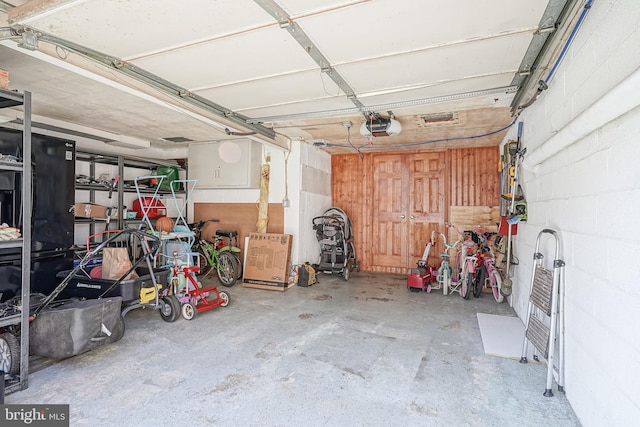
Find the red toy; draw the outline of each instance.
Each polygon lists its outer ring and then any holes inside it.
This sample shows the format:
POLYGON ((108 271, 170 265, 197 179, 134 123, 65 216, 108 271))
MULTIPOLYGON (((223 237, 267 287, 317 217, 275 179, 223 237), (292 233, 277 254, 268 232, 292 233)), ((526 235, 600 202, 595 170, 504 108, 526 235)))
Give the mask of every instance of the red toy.
POLYGON ((416 292, 423 291, 430 292, 431 288, 430 284, 437 272, 433 267, 428 265, 428 258, 431 248, 435 242, 434 237, 435 231, 432 231, 430 239, 426 246, 421 259, 417 261, 417 268, 412 269, 407 281, 407 288, 411 291, 416 292))
MULTIPOLYGON (((182 304, 181 312, 184 319, 188 320, 192 320, 196 314, 205 311, 221 306, 226 307, 230 301, 229 295, 223 291, 218 291, 217 286, 210 286, 204 287, 196 280, 195 275, 199 270, 199 266, 188 266, 180 262, 178 252, 173 252, 173 264, 171 270, 169 284, 171 291, 178 299, 182 304)), ((186 257, 191 257, 191 254, 185 253, 186 257)))

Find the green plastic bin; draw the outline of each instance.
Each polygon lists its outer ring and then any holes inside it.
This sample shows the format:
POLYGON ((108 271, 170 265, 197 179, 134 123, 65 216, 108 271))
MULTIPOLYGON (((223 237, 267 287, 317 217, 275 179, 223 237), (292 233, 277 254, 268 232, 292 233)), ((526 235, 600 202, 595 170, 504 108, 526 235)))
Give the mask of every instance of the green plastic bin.
MULTIPOLYGON (((163 176, 167 177, 160 182, 159 189, 162 191, 171 191, 171 182, 175 180, 179 180, 179 172, 177 167, 171 166, 158 166, 155 172, 155 175, 159 176, 163 176)), ((178 183, 173 186, 173 190, 181 190, 181 183, 178 183)))

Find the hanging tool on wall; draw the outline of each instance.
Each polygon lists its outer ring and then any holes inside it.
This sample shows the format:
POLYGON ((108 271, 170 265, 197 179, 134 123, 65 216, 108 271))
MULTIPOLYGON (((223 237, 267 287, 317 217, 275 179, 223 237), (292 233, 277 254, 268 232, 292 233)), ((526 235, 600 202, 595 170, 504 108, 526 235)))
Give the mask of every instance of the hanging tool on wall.
POLYGON ((508 177, 508 186, 509 192, 501 194, 501 197, 505 200, 509 201, 513 199, 518 200, 522 200, 524 197, 520 186, 515 187, 515 181, 516 161, 517 155, 521 148, 522 122, 518 122, 518 133, 517 140, 511 140, 506 144, 504 156, 509 158, 508 177), (514 191, 515 188, 518 192, 514 191))
MULTIPOLYGON (((507 243, 506 266, 501 292, 506 296, 512 295, 512 281, 510 277, 510 270, 512 254, 512 233, 513 225, 520 221, 520 217, 515 213, 516 199, 516 191, 520 186, 518 182, 518 175, 519 167, 526 152, 526 148, 520 148, 521 138, 522 134, 523 122, 518 123, 518 137, 514 144, 510 143, 509 149, 511 160, 510 173, 510 205, 507 214, 506 220, 508 224, 507 243), (511 173, 511 168, 513 168, 513 173, 511 173)), ((520 199, 524 200, 524 196, 520 199)))
POLYGON ((522 121, 518 125, 518 135, 517 140, 510 140, 505 146, 503 157, 505 161, 508 161, 508 177, 503 182, 505 187, 501 196, 503 202, 501 206, 506 202, 510 202, 507 209, 501 209, 501 213, 508 209, 508 214, 516 214, 522 222, 527 220, 527 204, 521 184, 516 185, 516 176, 515 178, 517 155, 521 149, 522 121))
POLYGON ((505 272, 505 277, 503 281, 501 291, 505 296, 509 296, 512 291, 512 281, 510 277, 510 270, 512 254, 512 249, 513 225, 518 223, 520 220, 519 216, 515 214, 515 185, 517 185, 518 167, 521 162, 527 148, 519 150, 516 155, 514 178, 511 191, 512 197, 509 211, 507 217, 508 228, 507 241, 506 267, 505 272))

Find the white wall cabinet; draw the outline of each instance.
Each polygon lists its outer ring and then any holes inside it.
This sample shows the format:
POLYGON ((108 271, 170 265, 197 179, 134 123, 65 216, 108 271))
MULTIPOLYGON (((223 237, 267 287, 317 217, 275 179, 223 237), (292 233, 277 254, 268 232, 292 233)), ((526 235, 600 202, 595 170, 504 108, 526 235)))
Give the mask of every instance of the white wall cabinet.
POLYGON ((262 144, 246 139, 240 140, 199 143, 192 143, 189 147, 189 178, 198 180, 198 188, 260 188, 261 161, 262 157, 262 144))

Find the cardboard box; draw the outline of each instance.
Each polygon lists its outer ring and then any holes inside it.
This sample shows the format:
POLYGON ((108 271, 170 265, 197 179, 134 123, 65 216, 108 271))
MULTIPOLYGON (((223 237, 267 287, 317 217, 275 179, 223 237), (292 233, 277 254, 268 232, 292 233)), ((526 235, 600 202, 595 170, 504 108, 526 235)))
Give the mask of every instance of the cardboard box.
POLYGON ((9 74, 6 70, 0 69, 0 88, 3 89, 9 89, 9 74))
POLYGON ((292 236, 287 234, 259 233, 250 233, 248 239, 248 244, 246 247, 246 259, 244 270, 243 286, 255 288, 283 291, 289 288, 288 276, 290 268, 290 256, 291 252, 292 236))
POLYGON ((107 214, 107 207, 95 204, 87 203, 76 203, 74 206, 74 213, 75 217, 88 218, 106 218, 107 214))

